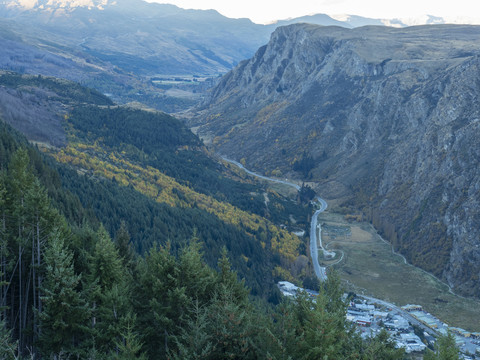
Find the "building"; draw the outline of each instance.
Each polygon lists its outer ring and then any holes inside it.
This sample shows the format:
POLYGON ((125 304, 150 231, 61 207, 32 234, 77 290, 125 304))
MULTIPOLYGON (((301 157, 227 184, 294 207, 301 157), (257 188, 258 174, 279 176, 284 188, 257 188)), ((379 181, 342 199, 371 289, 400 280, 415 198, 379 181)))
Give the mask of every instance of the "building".
POLYGON ((415 311, 423 311, 423 309, 421 305, 418 305, 408 304, 406 305, 401 307, 401 309, 408 312, 415 311))
POLYGON ((402 333, 397 341, 397 347, 403 347, 407 353, 416 352, 421 352, 425 350, 426 346, 421 340, 418 336, 413 333, 402 333))
POLYGON ((278 286, 280 290, 284 296, 295 296, 299 288, 293 284, 287 281, 279 281, 278 284, 278 286))
POLYGON ((373 311, 375 310, 375 306, 373 305, 358 303, 354 303, 354 307, 357 309, 364 311, 373 311))
POLYGON ((381 311, 377 310, 374 310, 372 315, 373 315, 375 319, 382 319, 382 320, 386 318, 387 318, 388 314, 388 312, 381 311))
POLYGON ((384 322, 384 326, 387 330, 394 331, 405 331, 409 329, 410 325, 408 321, 406 319, 399 315, 393 315, 388 319, 384 322))
POLYGON ((471 333, 463 329, 456 327, 449 327, 450 331, 455 334, 466 338, 470 338, 472 335, 471 333))
POLYGON ((471 334, 471 338, 476 339, 480 339, 480 333, 478 332, 474 332, 472 333, 471 334))
POLYGON ((415 311, 410 311, 410 314, 423 324, 432 329, 437 329, 438 327, 438 322, 433 316, 422 311, 413 310, 415 311))

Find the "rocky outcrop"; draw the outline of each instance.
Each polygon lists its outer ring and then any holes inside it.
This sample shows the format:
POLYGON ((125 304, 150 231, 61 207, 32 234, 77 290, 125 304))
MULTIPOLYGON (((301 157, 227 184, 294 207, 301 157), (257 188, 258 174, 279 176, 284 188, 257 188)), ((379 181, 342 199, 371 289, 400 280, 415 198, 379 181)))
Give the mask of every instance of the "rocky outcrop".
POLYGON ((249 165, 266 172, 285 173, 317 182, 322 196, 342 199, 343 206, 362 210, 410 261, 440 277, 462 294, 480 296, 480 144, 477 140, 480 136, 480 28, 472 26, 454 26, 446 25, 398 29, 379 27, 365 27, 351 30, 337 27, 324 27, 302 24, 277 29, 266 46, 260 48, 252 59, 242 62, 231 72, 224 76, 209 98, 189 120, 191 125, 221 153, 237 159, 245 158, 249 165))

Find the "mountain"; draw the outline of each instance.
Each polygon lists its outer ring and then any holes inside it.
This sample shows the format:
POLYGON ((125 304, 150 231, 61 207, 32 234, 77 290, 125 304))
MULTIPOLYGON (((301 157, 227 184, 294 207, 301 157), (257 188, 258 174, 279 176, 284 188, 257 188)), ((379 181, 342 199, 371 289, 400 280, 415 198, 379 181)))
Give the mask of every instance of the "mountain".
MULTIPOLYGON (((309 207, 252 182, 208 154, 201 141, 181 121, 161 112, 145 111, 115 104, 107 97, 98 92, 69 81, 48 77, 0 72, 0 125, 6 134, 4 121, 24 134, 41 149, 51 170, 45 184, 58 209, 75 227, 87 223, 96 228, 100 221, 113 237, 123 221, 130 234, 133 248, 140 254, 146 254, 153 246, 169 244, 172 251, 178 252, 192 236, 197 236, 204 245, 204 258, 211 266, 215 266, 223 246, 231 255, 233 264, 254 294, 267 298, 276 293, 275 282, 285 278, 303 280, 308 277, 305 240, 293 234, 296 230, 308 228, 307 217, 311 211, 309 207), (70 194, 66 201, 62 191, 70 194), (89 218, 80 216, 82 212, 89 214, 89 218)), ((0 146, 0 157, 3 162, 19 145, 12 145, 7 142, 0 146)), ((41 162, 39 153, 23 139, 23 145, 41 162)), ((38 164, 35 168, 41 169, 45 165, 38 164)))
POLYGON ((257 47, 265 43, 268 30, 245 19, 229 19, 215 11, 183 10, 172 5, 152 4, 137 0, 125 0, 117 2, 63 1, 53 2, 41 1, 22 6, 16 2, 4 2, 1 13, 4 17, 23 25, 23 35, 33 41, 48 41, 63 45, 110 63, 122 69, 141 75, 172 74, 216 74, 226 72, 240 60, 250 56, 257 47))
POLYGON ((454 290, 467 295, 480 296, 478 277, 480 273, 480 219, 479 172, 480 147, 477 140, 480 135, 479 79, 480 51, 476 45, 480 40, 480 27, 445 25, 410 27, 401 29, 371 26, 353 29, 299 24, 278 28, 273 34, 269 43, 259 49, 251 59, 244 61, 222 78, 207 100, 190 115, 189 124, 218 152, 238 160, 243 159, 250 167, 266 173, 284 174, 317 183, 318 193, 337 202, 338 210, 348 213, 360 211, 376 226, 409 261, 445 280, 454 290))
POLYGON ((0 56, 0 68, 23 73, 38 74, 69 79, 107 94, 116 102, 122 103, 137 102, 169 113, 182 111, 194 105, 201 100, 206 89, 210 88, 220 74, 226 73, 241 61, 252 56, 259 47, 267 43, 272 32, 279 26, 302 22, 324 25, 334 25, 351 28, 356 26, 391 24, 395 26, 404 26, 400 21, 387 21, 350 16, 337 20, 327 15, 319 14, 281 21, 267 25, 254 24, 249 19, 229 19, 212 10, 184 10, 172 5, 149 3, 139 0, 102 1, 92 0, 62 0, 56 1, 36 0, 2 0, 0 4, 0 46, 3 50, 0 56))
MULTIPOLYGON (((242 236, 236 238, 237 227, 226 228, 197 208, 179 210, 168 216, 167 206, 156 205, 157 213, 153 220, 146 211, 156 207, 134 192, 100 176, 94 179, 54 162, 28 143, 24 137, 0 121, 0 209, 3 221, 0 255, 2 266, 0 290, 3 311, 0 321, 1 346, 0 355, 1 359, 42 358, 112 359, 117 358, 142 359, 186 359, 199 354, 210 359, 236 358, 240 354, 249 359, 264 359, 276 354, 290 358, 307 358, 315 351, 314 358, 326 354, 331 358, 353 357, 359 354, 381 353, 391 359, 403 359, 404 349, 396 349, 384 331, 373 340, 363 341, 346 318, 346 311, 354 294, 345 301, 338 276, 329 276, 314 300, 311 293, 300 291, 289 301, 281 301, 280 289, 269 281, 270 271, 265 272, 266 277, 256 276, 263 294, 269 286, 274 292, 269 305, 264 299, 250 296, 256 292, 249 289, 233 268, 236 261, 248 264, 247 273, 253 275, 256 267, 254 256, 260 256, 259 265, 266 266, 261 245, 249 247, 253 257, 237 256, 227 248, 241 248, 242 236), (91 212, 84 209, 77 196, 64 188, 73 185, 74 190, 91 199, 93 204, 103 206, 99 213, 111 221, 121 210, 136 220, 143 219, 144 223, 136 223, 142 230, 150 232, 147 221, 164 222, 164 232, 177 235, 182 240, 171 238, 165 243, 158 238, 154 246, 141 257, 134 253, 127 221, 117 224, 115 237, 111 237, 103 226, 93 221, 91 212), (220 251, 220 257, 215 258, 216 268, 207 264, 212 251, 219 250, 215 243, 202 247, 203 242, 233 240, 220 251), (206 227, 216 238, 207 240, 202 234, 206 227), (305 334, 336 334, 328 337, 301 336, 305 334), (204 227, 191 232, 194 224, 204 227), (85 188, 96 193, 89 196, 85 188)), ((180 123, 160 115, 160 123, 186 130, 180 123)), ((47 87, 68 90, 68 86, 48 78, 47 87)), ((2 76, 25 83, 30 80, 10 73, 2 76)), ((127 120, 114 129, 115 136, 120 136, 127 120)), ((117 113, 124 114, 126 109, 116 108, 117 113)), ((184 134, 190 141, 196 138, 184 134)), ((167 127, 162 133, 170 135, 167 127)))
POLYGON ((168 112, 175 112, 192 106, 219 75, 228 71, 241 60, 250 57, 258 47, 267 42, 271 30, 246 19, 229 19, 214 11, 184 10, 171 5, 151 4, 138 0, 125 0, 112 2, 74 1, 45 1, 29 2, 3 1, 0 5, 0 68, 18 72, 65 78, 98 90, 120 103, 138 102, 168 112))

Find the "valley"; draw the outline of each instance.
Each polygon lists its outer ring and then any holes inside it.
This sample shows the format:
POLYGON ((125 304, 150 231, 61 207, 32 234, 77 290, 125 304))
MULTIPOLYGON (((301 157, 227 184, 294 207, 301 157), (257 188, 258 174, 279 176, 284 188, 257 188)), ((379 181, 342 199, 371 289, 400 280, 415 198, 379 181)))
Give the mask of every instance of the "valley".
MULTIPOLYGON (((327 209, 326 201, 318 197, 319 207, 312 216, 310 238, 310 252, 316 276, 322 281, 326 281, 328 268, 332 267, 337 270, 348 291, 382 300, 400 307, 409 304, 419 304, 427 311, 451 326, 458 327, 474 332, 480 332, 480 314, 477 310, 480 306, 480 301, 467 298, 454 294, 448 286, 427 272, 408 263, 403 256, 394 252, 391 244, 387 242, 381 237, 370 223, 353 220, 347 216, 341 215, 335 209, 327 209), (333 252, 326 257, 325 253, 333 252)), ((246 169, 241 163, 223 158, 255 178, 299 190, 299 186, 287 180, 266 177, 246 169)))
POLYGON ((382 240, 370 223, 348 221, 341 215, 332 210, 319 216, 319 222, 325 225, 322 234, 327 248, 331 250, 342 251, 345 255, 342 261, 334 266, 350 290, 384 300, 402 306, 409 304, 419 304, 429 312, 450 325, 460 327, 472 331, 479 331, 480 317, 478 310, 480 304, 478 300, 465 298, 451 293, 448 286, 436 278, 420 269, 405 262, 404 258, 400 255, 392 253, 391 245, 382 240), (350 229, 349 233, 338 232, 338 229, 350 229))
MULTIPOLYGON (((247 19, 230 19, 213 10, 185 10, 168 4, 150 4, 140 0, 72 2, 38 1, 27 8, 20 2, 7 0, 0 5, 0 288, 0 342, 7 345, 8 357, 0 345, 0 358, 148 359, 233 358, 242 353, 247 358, 415 359, 418 354, 406 355, 377 327, 368 338, 344 318, 351 301, 376 301, 386 309, 415 303, 444 322, 474 332, 480 331, 480 144, 480 26, 442 25, 406 27, 398 19, 395 27, 384 26, 386 20, 348 17, 342 21, 320 14, 260 26, 247 19), (276 285, 279 281, 315 291, 287 299, 276 285)), ((445 332, 436 345, 455 351, 455 339, 445 332)))
POLYGON ((477 230, 480 199, 478 195, 480 149, 475 139, 479 131, 478 80, 479 50, 473 45, 480 41, 476 26, 439 26, 399 29, 376 27, 352 29, 320 27, 308 24, 297 24, 277 29, 266 46, 261 47, 252 58, 241 63, 229 73, 214 87, 209 98, 190 113, 186 120, 190 127, 216 151, 236 160, 244 159, 254 171, 283 178, 288 177, 316 184, 315 190, 337 200, 342 213, 366 219, 411 263, 437 276, 461 295, 477 297, 480 256, 477 230))

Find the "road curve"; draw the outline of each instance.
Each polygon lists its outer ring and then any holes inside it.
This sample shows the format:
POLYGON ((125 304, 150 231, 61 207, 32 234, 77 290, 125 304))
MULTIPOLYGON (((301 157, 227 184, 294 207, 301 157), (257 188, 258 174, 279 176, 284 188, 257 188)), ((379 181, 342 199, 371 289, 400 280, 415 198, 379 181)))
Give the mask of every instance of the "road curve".
POLYGON ((228 158, 221 156, 222 159, 226 161, 235 165, 243 170, 247 173, 255 177, 272 182, 279 183, 294 187, 297 191, 300 190, 300 186, 296 184, 286 181, 279 179, 270 178, 256 173, 251 171, 247 169, 240 163, 236 161, 228 159, 228 158))
POLYGON ((315 273, 318 278, 323 282, 327 280, 326 268, 319 265, 318 258, 318 248, 320 247, 324 251, 321 238, 321 232, 322 230, 320 225, 317 226, 318 218, 319 214, 326 210, 327 206, 326 201, 317 196, 316 198, 320 205, 320 209, 316 210, 312 217, 310 231, 310 251, 314 268, 315 273), (317 238, 317 227, 318 229, 318 241, 317 238))
MULTIPOLYGON (((326 267, 321 267, 318 261, 318 248, 323 249, 321 237, 321 226, 318 224, 318 242, 317 239, 317 222, 319 214, 326 210, 327 206, 327 202, 323 199, 317 196, 316 199, 320 204, 320 208, 316 210, 312 217, 310 231, 310 251, 314 268, 315 275, 323 282, 327 280, 326 267)), ((283 180, 270 178, 251 171, 247 169, 240 163, 222 156, 221 157, 222 159, 235 165, 250 175, 265 180, 272 182, 279 183, 294 187, 297 191, 300 190, 300 186, 296 184, 283 180)))

